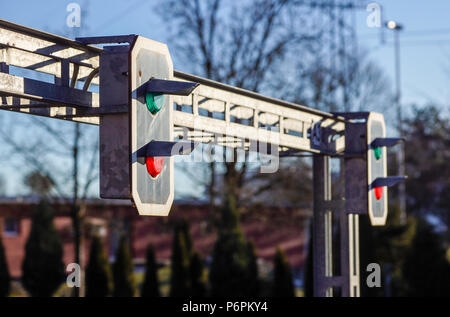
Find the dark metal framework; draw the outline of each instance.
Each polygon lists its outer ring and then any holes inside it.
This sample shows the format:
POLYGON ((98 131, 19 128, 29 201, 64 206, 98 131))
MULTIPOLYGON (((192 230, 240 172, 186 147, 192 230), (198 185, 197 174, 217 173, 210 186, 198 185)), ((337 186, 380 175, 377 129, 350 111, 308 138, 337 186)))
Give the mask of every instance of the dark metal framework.
MULTIPOLYGON (((181 136, 195 142, 209 142, 213 139, 220 145, 233 147, 243 143, 249 151, 249 140, 277 144, 282 156, 297 155, 300 151, 314 154, 314 218, 313 223, 314 251, 314 296, 359 296, 359 214, 367 214, 367 207, 362 193, 354 190, 358 187, 362 189, 368 187, 363 176, 365 169, 364 123, 358 123, 364 114, 331 114, 285 101, 263 96, 256 93, 174 70, 174 80, 198 82, 199 86, 190 96, 174 96, 175 105, 174 122, 175 136, 181 136), (333 201, 331 193, 330 156, 344 156, 345 199, 333 201), (332 254, 334 218, 339 219, 340 255, 332 254), (340 258, 340 273, 333 269, 333 256, 340 258)), ((126 114, 129 108, 129 104, 101 105, 98 91, 91 87, 100 86, 100 56, 105 49, 91 44, 126 43, 131 46, 135 40, 136 35, 105 37, 83 38, 76 41, 19 25, 0 19, 0 90, 1 102, 0 109, 99 125, 101 116, 112 114, 126 114), (20 73, 13 75, 15 67, 53 76, 53 82, 23 77, 20 73)))

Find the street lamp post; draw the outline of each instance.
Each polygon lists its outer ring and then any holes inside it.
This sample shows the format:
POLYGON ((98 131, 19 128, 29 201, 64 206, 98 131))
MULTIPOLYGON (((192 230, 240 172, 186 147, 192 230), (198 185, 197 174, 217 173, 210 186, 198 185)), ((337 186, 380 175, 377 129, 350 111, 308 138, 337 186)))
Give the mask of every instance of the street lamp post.
MULTIPOLYGON (((392 20, 386 23, 387 28, 394 31, 395 53, 395 69, 396 89, 396 93, 395 100, 397 112, 397 129, 399 134, 403 135, 402 117, 401 96, 401 90, 400 47, 399 34, 402 29, 403 31, 403 26, 392 20)), ((406 219, 406 197, 405 182, 400 182, 398 189, 398 198, 400 213, 400 219, 401 223, 405 223, 406 219)), ((404 145, 403 143, 400 143, 399 148, 397 155, 398 175, 405 175, 405 168, 404 145)))

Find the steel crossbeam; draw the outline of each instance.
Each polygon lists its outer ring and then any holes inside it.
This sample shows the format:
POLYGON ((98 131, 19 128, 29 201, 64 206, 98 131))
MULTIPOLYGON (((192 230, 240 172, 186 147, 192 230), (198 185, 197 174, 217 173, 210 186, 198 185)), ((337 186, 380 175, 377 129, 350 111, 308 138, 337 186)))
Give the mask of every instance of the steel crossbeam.
MULTIPOLYGON (((98 89, 87 89, 91 84, 95 87, 99 82, 100 55, 104 49, 83 43, 103 43, 115 37, 117 42, 132 42, 133 36, 96 38, 87 38, 76 41, 9 22, 0 19, 0 81, 1 109, 21 112, 98 125, 100 114, 127 112, 126 105, 117 105, 116 109, 100 107, 98 89), (32 71, 37 78, 23 78, 20 69, 32 71), (78 87, 84 83, 84 90, 78 87), (12 66, 15 71, 13 75, 12 66)), ((231 147, 242 146, 248 150, 252 141, 270 144, 278 144, 280 151, 293 150, 320 153, 325 150, 330 153, 341 153, 345 146, 343 132, 345 128, 345 120, 341 117, 281 100, 268 97, 249 91, 174 70, 174 80, 187 80, 201 83, 195 92, 188 97, 175 96, 174 129, 184 128, 183 136, 202 143, 214 141, 218 144, 231 147), (311 130, 319 121, 321 128, 332 130, 339 137, 328 142, 326 149, 311 147, 311 130)))
MULTIPOLYGON (((174 111, 173 120, 174 136, 195 141, 251 150, 254 143, 276 145, 278 150, 288 155, 301 151, 314 153, 314 239, 315 295, 320 296, 332 296, 335 288, 340 288, 343 296, 359 296, 359 261, 358 212, 365 209, 357 204, 364 202, 351 191, 352 182, 362 181, 353 175, 359 173, 362 159, 357 154, 355 158, 347 158, 345 163, 346 187, 345 203, 331 200, 329 162, 331 156, 341 154, 352 147, 352 119, 351 114, 342 115, 328 113, 285 101, 268 97, 246 90, 174 70, 173 76, 174 80, 195 82, 200 84, 194 92, 187 96, 174 96, 174 111), (340 214, 341 248, 341 274, 333 275, 332 232, 333 211, 340 214)), ((100 82, 104 83, 108 76, 101 77, 100 55, 107 50, 126 53, 134 42, 136 35, 109 37, 83 38, 76 41, 6 21, 0 19, 0 109, 98 125, 102 116, 116 114, 120 116, 107 116, 114 120, 129 111, 131 105, 126 102, 127 94, 122 95, 122 103, 116 105, 115 94, 107 104, 102 105, 99 92, 100 82), (125 45, 100 48, 90 44, 106 44, 129 43, 125 45)), ((126 127, 128 120, 118 120, 126 127)), ((105 74, 112 74, 106 69, 105 74)))

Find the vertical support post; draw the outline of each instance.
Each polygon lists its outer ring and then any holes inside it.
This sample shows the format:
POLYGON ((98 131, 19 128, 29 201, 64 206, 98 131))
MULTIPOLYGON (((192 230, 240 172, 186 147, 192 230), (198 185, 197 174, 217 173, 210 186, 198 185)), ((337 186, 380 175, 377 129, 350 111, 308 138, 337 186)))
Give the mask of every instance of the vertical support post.
MULTIPOLYGON (((4 62, 0 62, 0 72, 9 74, 9 65, 4 62)), ((2 96, 1 99, 1 104, 5 105, 9 104, 7 102, 7 98, 6 96, 2 96)))
POLYGON ((330 156, 314 155, 313 164, 313 193, 314 197, 313 232, 313 261, 314 271, 313 280, 314 296, 318 297, 333 296, 334 288, 339 288, 342 297, 360 297, 359 224, 359 214, 367 214, 367 167, 365 155, 366 151, 366 123, 346 123, 345 135, 346 145, 346 153, 353 154, 345 157, 344 162, 345 186, 345 200, 332 200, 330 165, 330 156), (340 269, 339 276, 333 276, 333 212, 339 215, 340 248, 339 257, 340 269))
MULTIPOLYGON (((66 60, 61 60, 60 63, 60 67, 61 67, 59 76, 55 75, 54 78, 54 83, 59 86, 62 86, 69 87, 70 81, 70 63, 66 60)), ((58 114, 71 115, 75 114, 73 108, 71 107, 65 107, 64 113, 60 113, 58 114)), ((52 112, 52 110, 48 109, 49 112, 52 112)))
POLYGON ((360 286, 359 247, 359 215, 355 214, 348 214, 349 244, 349 297, 360 297, 360 286))
POLYGON ((61 63, 61 74, 59 80, 59 85, 69 87, 70 77, 70 63, 66 60, 62 60, 61 63))
POLYGON ((313 281, 314 297, 328 297, 333 295, 332 287, 329 286, 329 282, 332 278, 333 271, 332 268, 332 215, 331 210, 326 210, 325 201, 331 201, 331 181, 329 165, 329 157, 321 155, 314 155, 313 162, 313 186, 314 198, 313 207, 314 211, 313 216, 313 262, 314 272, 313 281))
POLYGON ((9 73, 9 65, 4 62, 0 62, 0 72, 7 73, 9 73))
POLYGON ((360 297, 360 272, 359 249, 359 214, 367 214, 367 181, 366 142, 366 123, 346 123, 346 130, 345 134, 346 146, 346 153, 354 154, 344 159, 345 184, 345 210, 342 214, 341 220, 345 218, 345 225, 341 228, 343 234, 342 249, 347 250, 346 254, 342 254, 342 264, 344 278, 347 282, 343 288, 343 296, 360 297))
MULTIPOLYGON (((108 114, 100 116, 99 134, 100 148, 100 198, 126 199, 130 197, 131 188, 130 185, 130 126, 128 113, 122 113, 120 114, 108 114)), ((129 77, 131 76, 129 69, 128 52, 123 50, 121 46, 108 46, 100 56, 100 104, 104 107, 113 107, 119 104, 129 104, 129 77)))
MULTIPOLYGON (((228 123, 230 122, 230 108, 231 106, 229 101, 226 101, 225 104, 225 108, 224 112, 225 122, 228 123)), ((196 114, 198 115, 198 109, 196 114)), ((198 108, 198 103, 197 105, 197 110, 198 108)))
POLYGON ((198 99, 199 99, 197 94, 193 93, 192 96, 192 107, 193 115, 197 116, 199 114, 198 107, 198 99))
MULTIPOLYGON (((11 105, 17 104, 21 104, 21 98, 12 96, 1 96, 1 104, 4 105, 8 105, 8 101, 11 105)), ((4 73, 9 74, 9 65, 5 62, 0 62, 0 72, 4 73)), ((12 110, 14 111, 20 111, 20 108, 16 109, 12 110)))
POLYGON ((352 263, 351 258, 353 254, 353 236, 351 235, 350 222, 352 215, 348 215, 345 209, 340 211, 340 250, 341 274, 342 278, 341 289, 341 293, 342 297, 350 297, 350 289, 351 267, 352 263))
MULTIPOLYGON (((401 99, 401 78, 400 45, 400 31, 404 28, 400 25, 397 25, 394 29, 395 53, 395 68, 396 90, 395 103, 396 101, 398 127, 397 127, 399 135, 403 135, 403 121, 401 99)), ((405 182, 401 182, 398 186, 398 199, 400 211, 400 220, 403 225, 406 221, 406 195, 405 182)), ((397 157, 398 175, 405 175, 405 152, 404 143, 402 142, 398 148, 397 157)))

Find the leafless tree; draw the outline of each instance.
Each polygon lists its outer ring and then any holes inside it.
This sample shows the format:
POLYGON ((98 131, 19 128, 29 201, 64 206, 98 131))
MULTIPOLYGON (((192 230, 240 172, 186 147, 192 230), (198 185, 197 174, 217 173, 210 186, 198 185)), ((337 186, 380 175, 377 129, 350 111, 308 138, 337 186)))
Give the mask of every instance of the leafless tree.
MULTIPOLYGON (((184 70, 219 81, 327 111, 355 111, 371 109, 381 111, 380 106, 388 106, 391 100, 389 84, 380 68, 368 60, 357 46, 356 37, 344 14, 354 9, 365 1, 350 1, 354 6, 337 5, 336 1, 326 0, 320 1, 256 0, 243 2, 214 0, 202 1, 174 1, 167 1, 161 10, 165 21, 170 21, 170 38, 169 43, 178 65, 184 65, 184 70)), ((243 190, 244 184, 255 179, 260 185, 261 177, 248 172, 248 164, 224 163, 222 167, 212 161, 209 165, 208 179, 197 176, 188 169, 184 171, 193 179, 199 179, 199 185, 205 188, 212 209, 221 191, 242 198, 251 196, 252 190, 243 190)), ((272 190, 267 184, 255 191, 262 194, 263 189, 272 190)), ((301 158, 291 163, 304 166, 301 158)), ((291 169, 290 164, 282 164, 282 168, 291 169)), ((265 175, 269 179, 276 183, 271 175, 265 175)), ((295 174, 281 173, 287 177, 295 174)))
MULTIPOLYGON (((346 16, 345 12, 352 14, 351 10, 355 10, 357 4, 364 1, 346 1, 338 2, 330 0, 319 1, 319 16, 317 29, 322 29, 320 40, 308 42, 308 50, 294 50, 290 52, 292 64, 281 65, 281 71, 273 75, 274 80, 269 83, 269 88, 275 96, 300 104, 330 112, 373 111, 388 113, 392 111, 393 96, 389 81, 380 67, 369 59, 367 53, 358 44, 354 27, 346 16), (346 8, 345 3, 354 5, 346 8), (301 61, 295 56, 302 56, 301 61)), ((256 175, 259 181, 264 178, 266 182, 266 195, 271 192, 279 186, 279 178, 273 175, 256 175)), ((295 173, 283 173, 283 169, 291 170, 291 164, 287 164, 280 167, 280 171, 286 178, 301 179, 308 179, 307 175, 299 175, 295 173)), ((343 177, 335 177, 335 188, 343 189, 343 177)), ((299 183, 283 180, 285 188, 291 184, 299 187, 299 183)), ((283 191, 276 196, 283 197, 283 191)), ((289 197, 285 197, 287 201, 291 201, 289 197)), ((293 164, 299 164, 296 159, 293 164)))
MULTIPOLYGON (((185 70, 218 81, 257 92, 263 91, 271 73, 277 71, 277 67, 284 59, 293 46, 303 45, 318 38, 318 30, 306 27, 310 8, 301 5, 301 1, 279 0, 229 1, 213 0, 202 1, 178 0, 166 1, 161 11, 165 20, 170 22, 170 43, 176 61, 180 61, 179 65, 185 65, 185 70)), ((204 182, 212 211, 217 200, 227 195, 232 195, 239 200, 242 189, 246 181, 247 159, 243 163, 227 162, 220 166, 214 162, 209 163, 209 179, 204 182)))
MULTIPOLYGON (((34 116, 10 114, 3 114, 3 121, 0 127, 0 137, 6 146, 3 154, 8 152, 9 163, 16 167, 20 171, 24 170, 24 166, 32 171, 29 175, 35 175, 33 179, 27 177, 29 184, 44 179, 52 186, 48 187, 49 192, 45 194, 55 199, 61 199, 70 203, 74 244, 75 262, 82 264, 82 246, 85 203, 88 197, 93 196, 92 185, 98 180, 98 127, 83 125, 77 122, 70 122, 34 116), (14 120, 6 120, 5 116, 14 117, 14 120)), ((70 36, 75 37, 86 31, 84 24, 84 28, 72 30, 70 36)), ((86 19, 88 4, 84 2, 82 13, 86 19)), ((80 289, 74 287, 75 296, 80 296, 80 289)), ((72 88, 76 87, 77 82, 71 82, 72 88)), ((87 83, 84 88, 89 89, 87 83)))
POLYGON ((5 179, 1 173, 0 176, 0 196, 2 196, 6 195, 6 183, 5 179))
POLYGON ((49 194, 55 199, 62 199, 69 202, 71 206, 71 212, 75 252, 75 262, 81 263, 81 255, 83 212, 86 199, 92 194, 92 184, 98 179, 98 132, 96 128, 75 123, 62 122, 58 120, 25 115, 19 120, 11 121, 0 128, 0 136, 2 140, 9 148, 10 162, 20 170, 24 165, 43 176, 53 185, 49 194))

